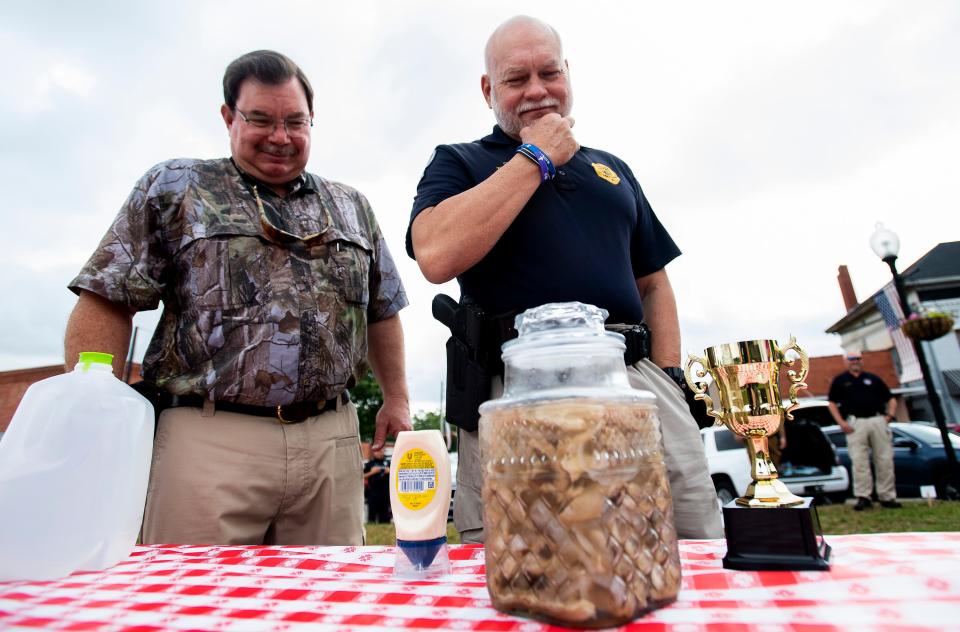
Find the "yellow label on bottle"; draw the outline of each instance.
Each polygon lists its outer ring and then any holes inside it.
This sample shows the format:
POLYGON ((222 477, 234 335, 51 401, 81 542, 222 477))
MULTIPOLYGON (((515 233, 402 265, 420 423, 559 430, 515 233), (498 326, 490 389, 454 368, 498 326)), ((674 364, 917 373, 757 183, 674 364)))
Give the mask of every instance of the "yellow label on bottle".
POLYGON ((426 450, 415 448, 407 451, 401 455, 399 459, 394 458, 392 466, 397 473, 395 483, 398 498, 403 505, 411 510, 419 510, 428 506, 435 496, 438 483, 438 470, 432 457, 426 450))

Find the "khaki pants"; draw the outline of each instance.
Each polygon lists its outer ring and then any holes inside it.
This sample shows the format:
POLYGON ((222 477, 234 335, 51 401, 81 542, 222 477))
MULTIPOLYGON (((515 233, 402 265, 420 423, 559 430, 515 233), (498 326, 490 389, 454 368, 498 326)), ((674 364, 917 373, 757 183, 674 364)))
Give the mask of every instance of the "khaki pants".
POLYGON ((356 545, 363 543, 363 509, 362 464, 356 410, 352 402, 297 424, 283 425, 272 419, 219 411, 205 418, 198 408, 181 407, 164 410, 158 420, 143 528, 143 543, 356 545))
MULTIPOLYGON (((666 464, 673 501, 674 521, 679 539, 707 539, 724 537, 715 488, 710 477, 699 429, 678 386, 655 365, 648 360, 642 360, 636 364, 626 368, 632 387, 652 392, 656 397, 666 464)), ((459 435, 457 486, 454 507, 454 521, 463 543, 482 543, 484 539, 481 495, 482 477, 478 432, 467 432, 460 430, 459 435)), ((492 397, 499 397, 503 387, 496 382, 492 397)))
POLYGON ((876 489, 879 500, 884 501, 896 499, 893 457, 892 434, 884 416, 876 416, 867 418, 856 418, 852 420, 853 432, 847 436, 847 444, 853 470, 853 489, 855 497, 870 498, 874 482, 870 464, 870 451, 876 476, 876 489))

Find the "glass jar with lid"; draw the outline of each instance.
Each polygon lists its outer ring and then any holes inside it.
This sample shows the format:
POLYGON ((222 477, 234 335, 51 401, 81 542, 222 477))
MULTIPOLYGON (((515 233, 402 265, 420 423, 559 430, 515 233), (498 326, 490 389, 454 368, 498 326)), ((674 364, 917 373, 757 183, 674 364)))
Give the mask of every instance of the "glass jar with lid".
POLYGON ((486 576, 494 607, 502 611, 529 616, 557 624, 582 627, 618 626, 676 599, 680 584, 680 564, 668 481, 663 456, 654 395, 630 387, 623 359, 624 337, 604 329, 605 310, 579 303, 552 303, 529 310, 517 317, 518 338, 503 345, 505 371, 503 396, 481 405, 480 439, 484 477, 483 490, 486 576))

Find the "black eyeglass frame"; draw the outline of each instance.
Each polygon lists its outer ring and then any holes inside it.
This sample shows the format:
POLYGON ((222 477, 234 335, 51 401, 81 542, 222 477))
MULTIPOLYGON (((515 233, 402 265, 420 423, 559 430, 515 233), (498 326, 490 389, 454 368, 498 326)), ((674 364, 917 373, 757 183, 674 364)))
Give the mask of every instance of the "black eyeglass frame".
POLYGON ((314 124, 312 115, 304 117, 293 117, 286 119, 281 119, 263 116, 264 117, 252 116, 244 112, 234 106, 233 111, 240 115, 241 119, 247 124, 255 128, 265 130, 270 128, 271 134, 280 124, 288 135, 297 135, 308 131, 314 124), (291 129, 290 125, 302 125, 303 128, 291 129))

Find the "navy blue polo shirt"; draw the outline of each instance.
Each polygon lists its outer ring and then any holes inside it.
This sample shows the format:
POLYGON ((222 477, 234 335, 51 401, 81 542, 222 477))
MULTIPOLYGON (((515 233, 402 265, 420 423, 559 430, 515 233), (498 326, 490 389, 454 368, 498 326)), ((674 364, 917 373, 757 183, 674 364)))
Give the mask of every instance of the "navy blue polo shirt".
POLYGON ((861 372, 859 376, 855 376, 849 372, 844 372, 833 379, 829 390, 828 399, 836 404, 844 418, 852 415, 856 417, 870 417, 885 413, 886 406, 892 395, 888 387, 879 376, 866 372, 861 372))
MULTIPOLYGON (((570 161, 557 169, 557 177, 541 185, 490 252, 478 263, 458 277, 462 295, 469 297, 491 314, 518 311, 550 302, 580 301, 608 309, 610 323, 640 323, 644 316, 635 279, 660 270, 681 253, 656 217, 628 165, 612 154, 583 146, 570 161)), ((495 126, 492 134, 471 143, 438 146, 419 183, 411 215, 410 226, 420 212, 481 183, 514 156, 519 143, 495 126)), ((406 240, 407 253, 415 259, 409 227, 406 240)))

